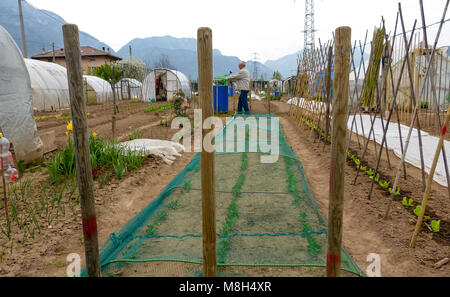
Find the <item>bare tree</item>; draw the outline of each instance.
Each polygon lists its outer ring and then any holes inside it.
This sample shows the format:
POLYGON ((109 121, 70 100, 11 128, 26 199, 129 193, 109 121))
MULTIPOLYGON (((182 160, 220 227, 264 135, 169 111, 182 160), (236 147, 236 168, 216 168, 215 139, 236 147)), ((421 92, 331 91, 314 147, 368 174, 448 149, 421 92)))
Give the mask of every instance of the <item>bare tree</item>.
POLYGON ((154 68, 164 68, 171 69, 175 68, 170 64, 170 61, 168 55, 164 54, 160 54, 158 61, 157 60, 154 64, 154 68))

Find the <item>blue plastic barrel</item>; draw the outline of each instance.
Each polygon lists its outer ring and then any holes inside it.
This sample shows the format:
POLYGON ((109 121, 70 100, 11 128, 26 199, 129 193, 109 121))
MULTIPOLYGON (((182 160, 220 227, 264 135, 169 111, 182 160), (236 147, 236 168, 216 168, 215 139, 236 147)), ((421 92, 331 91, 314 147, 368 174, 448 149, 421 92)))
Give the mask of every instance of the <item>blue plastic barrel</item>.
POLYGON ((281 93, 276 91, 274 94, 275 98, 276 97, 281 93))
POLYGON ((228 88, 229 94, 227 95, 231 97, 234 96, 234 91, 233 87, 230 87, 228 88))
POLYGON ((214 105, 214 112, 217 112, 224 113, 228 112, 228 86, 214 86, 213 89, 214 99, 213 97, 214 105), (217 89, 218 87, 218 91, 217 93, 217 89), (217 95, 218 92, 218 97, 217 95))

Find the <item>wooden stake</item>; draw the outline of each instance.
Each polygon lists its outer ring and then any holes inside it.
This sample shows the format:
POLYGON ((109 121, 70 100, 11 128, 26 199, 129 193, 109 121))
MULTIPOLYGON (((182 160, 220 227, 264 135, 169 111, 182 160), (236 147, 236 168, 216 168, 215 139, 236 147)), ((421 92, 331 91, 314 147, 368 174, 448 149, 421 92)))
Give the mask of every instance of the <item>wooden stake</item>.
MULTIPOLYGON (((215 159, 214 152, 208 152, 202 149, 201 156, 202 206, 202 221, 203 245, 204 277, 216 277, 216 236, 215 193, 215 159)), ((213 85, 212 54, 212 32, 210 28, 203 27, 198 29, 197 35, 198 45, 199 94, 201 104, 203 121, 214 115, 212 85, 213 85)), ((202 130, 202 138, 212 130, 209 129, 202 130)))
POLYGON ((332 111, 333 115, 332 134, 332 148, 329 197, 329 211, 327 265, 327 277, 336 277, 340 276, 342 242, 344 191, 344 183, 345 165, 347 154, 345 150, 346 144, 346 125, 347 119, 350 59, 351 43, 351 27, 338 27, 335 33, 335 62, 334 85, 335 96, 332 111))
POLYGON ((73 134, 75 150, 77 179, 80 198, 85 251, 87 272, 88 276, 93 277, 101 277, 100 267, 98 243, 97 225, 93 187, 93 182, 89 146, 89 136, 87 127, 86 104, 86 98, 84 98, 83 83, 78 26, 71 24, 66 24, 62 26, 67 67, 68 82, 72 117, 73 121, 73 134))

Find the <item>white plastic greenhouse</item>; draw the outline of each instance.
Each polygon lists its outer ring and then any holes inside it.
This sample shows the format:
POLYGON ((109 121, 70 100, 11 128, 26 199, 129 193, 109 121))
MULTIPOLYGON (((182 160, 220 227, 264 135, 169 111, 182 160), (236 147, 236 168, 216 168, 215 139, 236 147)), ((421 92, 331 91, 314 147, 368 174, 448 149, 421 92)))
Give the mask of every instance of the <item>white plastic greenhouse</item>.
POLYGON ((143 96, 142 101, 150 101, 154 100, 161 101, 171 101, 179 90, 183 91, 186 97, 190 97, 191 93, 190 83, 187 77, 182 73, 178 71, 167 69, 154 69, 147 75, 143 82, 142 90, 143 96))
POLYGON ((103 103, 113 101, 113 97, 111 85, 106 81, 101 78, 95 76, 85 75, 84 74, 84 78, 88 85, 87 91, 85 87, 87 102, 103 103))
POLYGON ((123 78, 115 85, 116 93, 118 97, 120 100, 131 99, 138 99, 142 98, 142 83, 135 79, 129 78, 123 78))
POLYGON ((17 160, 23 160, 27 162, 31 162, 40 159, 43 153, 43 144, 41 139, 36 135, 37 131, 36 124, 33 118, 32 92, 30 78, 22 55, 18 47, 8 32, 0 25, 0 125, 1 130, 5 137, 13 143, 17 160))
POLYGON ((66 68, 57 64, 30 59, 25 59, 25 63, 27 67, 31 82, 33 102, 33 107, 38 111, 52 111, 70 107, 70 99, 69 94, 66 68))

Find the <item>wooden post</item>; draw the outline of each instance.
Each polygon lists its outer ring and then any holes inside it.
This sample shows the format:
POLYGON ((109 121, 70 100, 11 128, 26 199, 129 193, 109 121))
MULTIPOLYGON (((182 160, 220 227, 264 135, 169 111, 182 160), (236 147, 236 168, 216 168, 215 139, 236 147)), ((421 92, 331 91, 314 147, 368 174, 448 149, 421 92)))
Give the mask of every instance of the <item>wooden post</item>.
POLYGON ((346 144, 346 128, 348 104, 349 76, 351 43, 351 27, 338 27, 335 33, 335 61, 334 86, 334 96, 332 112, 333 113, 332 134, 332 148, 329 197, 328 232, 327 273, 327 277, 336 277, 340 276, 343 215, 344 185, 344 173, 347 154, 345 150, 346 144))
POLYGON ((328 50, 327 64, 326 81, 326 107, 325 132, 325 142, 323 143, 327 143, 330 127, 330 115, 331 93, 331 84, 332 82, 331 77, 333 58, 333 50, 331 44, 328 50))
POLYGON ((24 22, 23 17, 22 6, 21 4, 22 0, 18 0, 19 15, 20 21, 21 31, 23 50, 23 54, 24 58, 28 58, 27 47, 25 33, 24 22))
MULTIPOLYGON (((3 196, 5 211, 6 219, 8 225, 9 222, 8 204, 8 202, 6 182, 4 174, 6 168, 3 167, 3 162, 1 162, 0 173, 2 177, 3 189, 3 196)), ((4 154, 3 153, 1 145, 0 148, 0 155, 4 154)), ((0 137, 1 139, 2 135, 0 132, 0 137)))
POLYGON ((447 128, 450 118, 450 108, 448 108, 446 118, 441 133, 440 139, 435 154, 431 169, 427 179, 426 188, 422 202, 421 209, 417 222, 414 233, 411 240, 410 247, 414 249, 418 235, 420 232, 428 200, 431 189, 431 186, 433 182, 433 178, 439 157, 442 149, 447 128))
POLYGON ((73 134, 75 150, 77 179, 80 198, 85 251, 87 272, 88 276, 93 277, 97 277, 101 276, 100 269, 97 227, 93 187, 93 182, 89 146, 89 136, 87 126, 86 103, 86 98, 84 98, 79 36, 78 27, 72 24, 66 24, 62 26, 64 39, 64 43, 67 66, 68 82, 72 117, 73 121, 73 134))
MULTIPOLYGON (((208 152, 202 149, 201 156, 201 173, 202 195, 202 223, 203 245, 204 277, 216 277, 216 226, 215 203, 215 157, 214 152, 208 152)), ((212 32, 210 28, 202 27, 198 29, 197 35, 198 44, 199 96, 201 104, 203 121, 214 115, 212 85, 213 87, 212 52, 212 32)), ((211 129, 202 129, 202 138, 211 131, 211 129)))

